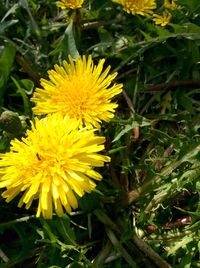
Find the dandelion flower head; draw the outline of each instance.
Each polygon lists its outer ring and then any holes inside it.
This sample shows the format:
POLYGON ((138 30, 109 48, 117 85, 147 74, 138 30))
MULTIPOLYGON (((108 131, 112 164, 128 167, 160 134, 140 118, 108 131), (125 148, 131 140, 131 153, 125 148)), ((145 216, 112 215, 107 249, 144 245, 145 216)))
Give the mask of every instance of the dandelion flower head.
POLYGON ((170 9, 174 10, 177 9, 178 6, 177 5, 173 0, 172 1, 166 0, 164 0, 164 7, 170 9))
POLYGON ((21 197, 17 206, 22 207, 24 203, 27 210, 29 209, 33 201, 38 203, 36 216, 38 217, 42 214, 45 219, 52 219, 53 208, 58 216, 62 217, 65 211, 69 213, 78 206, 77 200, 77 196, 81 197, 86 193, 90 193, 96 186, 94 180, 101 180, 102 176, 93 168, 103 166, 105 162, 109 162, 111 159, 98 153, 104 149, 105 138, 100 136, 95 136, 94 129, 90 130, 85 128, 79 129, 77 120, 61 115, 57 113, 40 120, 36 118, 31 129, 27 131, 26 136, 21 141, 14 139, 11 143, 11 147, 9 152, 0 155, 0 165, 1 171, 0 188, 6 188, 2 195, 8 203, 19 194, 21 197))
POLYGON ((166 10, 164 11, 162 16, 155 14, 154 15, 153 21, 154 21, 156 25, 160 25, 164 27, 165 26, 170 22, 172 16, 171 15, 171 14, 166 10))
POLYGON ((122 91, 122 84, 111 84, 118 73, 109 74, 110 66, 103 71, 104 59, 99 60, 98 65, 94 65, 92 58, 84 56, 82 57, 78 57, 75 62, 69 56, 69 63, 63 60, 63 66, 54 65, 55 70, 48 70, 49 80, 41 79, 41 85, 44 89, 37 88, 32 101, 36 103, 36 105, 33 109, 34 113, 39 115, 59 112, 63 114, 79 120, 80 126, 86 126, 90 128, 94 127, 99 128, 102 121, 108 122, 114 115, 115 110, 118 105, 114 102, 111 102, 111 99, 122 91))
POLYGON ((64 10, 67 9, 76 9, 81 8, 84 1, 85 0, 63 0, 56 2, 56 5, 62 9, 64 10))
POLYGON ((134 15, 138 14, 139 15, 145 16, 147 17, 153 14, 153 11, 156 7, 156 1, 154 0, 114 0, 112 1, 122 5, 124 10, 128 13, 130 13, 134 15))

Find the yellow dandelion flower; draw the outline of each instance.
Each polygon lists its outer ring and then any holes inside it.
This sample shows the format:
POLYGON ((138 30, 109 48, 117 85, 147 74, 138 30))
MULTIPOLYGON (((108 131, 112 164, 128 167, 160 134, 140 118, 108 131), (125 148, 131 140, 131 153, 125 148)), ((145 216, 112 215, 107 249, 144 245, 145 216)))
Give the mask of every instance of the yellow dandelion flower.
POLYGON ((172 0, 173 1, 165 0, 164 0, 164 4, 165 8, 172 9, 173 10, 177 9, 177 4, 172 0))
POLYGON ((166 9, 163 13, 163 16, 162 16, 155 14, 154 15, 153 21, 154 21, 156 25, 166 26, 170 21, 171 19, 171 15, 166 9))
POLYGON ((116 77, 117 73, 115 73, 108 75, 110 69, 110 65, 103 73, 102 71, 105 60, 101 59, 97 65, 94 64, 90 55, 87 59, 84 55, 81 59, 81 57, 77 58, 75 62, 69 56, 69 63, 63 60, 63 67, 56 65, 54 66, 55 70, 48 71, 49 81, 41 78, 41 85, 44 89, 37 88, 32 101, 36 103, 36 106, 32 110, 38 115, 58 112, 76 119, 80 122, 80 126, 86 126, 90 128, 94 127, 99 128, 102 121, 108 122, 114 115, 115 110, 118 105, 114 102, 111 102, 111 99, 122 91, 122 84, 114 84, 111 86, 112 81, 116 77))
POLYGON ((81 8, 84 1, 85 0, 63 0, 56 2, 56 5, 59 7, 64 10, 65 9, 76 9, 81 8))
POLYGON ((0 188, 6 188, 2 195, 8 203, 19 194, 21 197, 17 206, 21 207, 24 203, 28 210, 34 200, 38 200, 37 217, 42 214, 45 219, 52 219, 53 206, 59 217, 63 216, 64 211, 69 213, 78 206, 76 196, 82 197, 85 192, 89 193, 97 186, 93 180, 101 180, 102 176, 94 170, 94 167, 100 167, 104 165, 104 162, 109 162, 110 158, 97 153, 104 149, 104 144, 105 138, 100 136, 95 136, 93 129, 89 130, 85 128, 79 129, 77 120, 56 113, 40 120, 36 118, 31 129, 27 131, 26 136, 21 141, 14 139, 11 143, 11 147, 10 151, 4 154, 0 154, 0 168, 1 175, 0 184, 0 188))
POLYGON ((122 5, 124 10, 128 13, 130 13, 134 15, 138 14, 139 15, 145 16, 147 17, 153 14, 153 12, 152 10, 156 8, 156 1, 154 0, 114 0, 112 1, 118 3, 122 5))

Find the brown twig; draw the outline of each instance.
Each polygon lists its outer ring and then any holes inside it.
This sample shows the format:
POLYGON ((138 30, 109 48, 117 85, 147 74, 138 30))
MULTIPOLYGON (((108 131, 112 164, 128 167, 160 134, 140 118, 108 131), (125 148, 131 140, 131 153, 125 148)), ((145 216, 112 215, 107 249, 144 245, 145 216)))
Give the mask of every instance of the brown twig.
POLYGON ((118 19, 114 19, 116 20, 104 21, 93 21, 85 23, 81 25, 81 28, 84 30, 92 28, 99 28, 101 26, 107 25, 114 24, 118 21, 120 20, 118 19))
POLYGON ((109 255, 112 250, 112 245, 109 239, 106 244, 103 247, 100 252, 96 257, 94 260, 93 265, 93 267, 97 267, 95 268, 101 267, 104 263, 106 259, 109 255))
POLYGON ((16 53, 16 61, 23 69, 30 77, 35 83, 38 87, 40 84, 40 77, 38 73, 36 71, 32 69, 31 65, 20 53, 16 53))
POLYGON ((122 244, 117 238, 113 231, 110 228, 106 227, 106 229, 105 227, 106 233, 109 239, 113 245, 125 260, 126 260, 130 267, 134 268, 138 267, 137 266, 131 255, 130 255, 122 244))
MULTIPOLYGON (((123 95, 131 112, 131 117, 133 117, 135 113, 135 110, 132 102, 128 95, 126 93, 124 89, 123 91, 123 95)), ((139 139, 139 133, 140 135, 139 128, 140 127, 135 127, 133 130, 133 135, 134 133, 133 137, 133 141, 135 141, 139 139)))
POLYGON ((122 92, 125 99, 129 108, 130 108, 131 114, 132 115, 136 114, 135 113, 135 110, 133 104, 131 100, 125 91, 124 89, 123 92, 122 92))
POLYGON ((160 171, 163 166, 164 161, 170 156, 174 149, 174 145, 172 143, 164 152, 162 160, 158 160, 156 163, 155 168, 158 172, 159 169, 160 171))
POLYGON ((130 204, 139 198, 141 194, 142 194, 147 191, 150 187, 158 182, 163 176, 167 176, 176 168, 182 163, 182 160, 181 160, 174 162, 171 166, 167 166, 162 169, 161 173, 155 176, 149 180, 148 180, 142 184, 142 185, 135 189, 129 192, 127 197, 128 199, 128 203, 130 204))
POLYGON ((191 223, 192 221, 192 217, 190 216, 186 217, 185 217, 177 220, 173 222, 169 222, 164 225, 163 228, 163 229, 167 230, 171 230, 173 228, 178 228, 186 225, 191 223))
MULTIPOLYGON (((172 222, 168 222, 162 226, 161 225, 160 230, 161 228, 165 230, 170 230, 175 228, 179 228, 189 224, 192 222, 192 218, 191 216, 187 216, 187 217, 182 218, 175 220, 177 221, 172 222)), ((152 233, 158 230, 159 228, 158 226, 153 225, 149 225, 144 228, 150 233, 152 233)))
POLYGON ((170 88, 170 89, 174 89, 178 87, 189 87, 191 88, 200 87, 200 80, 183 80, 179 81, 171 81, 166 83, 162 83, 151 86, 143 91, 146 93, 150 93, 164 90, 170 88))
POLYGON ((136 246, 146 255, 160 268, 167 268, 171 267, 168 263, 161 258, 156 252, 141 239, 134 235, 133 238, 133 240, 136 246))
POLYGON ((116 186, 120 189, 121 188, 121 184, 114 168, 112 164, 112 161, 109 166, 110 174, 112 179, 116 186))
POLYGON ((9 259, 5 253, 0 249, 0 257, 3 261, 3 262, 7 263, 9 260, 9 259))
POLYGON ((137 72, 137 68, 133 68, 135 69, 131 69, 124 72, 119 75, 118 73, 118 75, 115 79, 115 81, 117 81, 123 78, 125 78, 129 75, 133 73, 137 72))
MULTIPOLYGON (((98 209, 97 208, 94 212, 94 213, 99 220, 105 225, 105 229, 108 237, 111 242, 122 254, 122 255, 131 266, 129 267, 135 267, 135 263, 129 254, 119 241, 121 241, 117 238, 122 235, 122 231, 120 227, 107 216, 102 210, 98 209)), ((162 268, 169 268, 170 266, 167 262, 160 257, 156 252, 141 239, 134 235, 133 238, 133 247, 136 246, 136 248, 135 252, 141 253, 141 255, 145 256, 154 263, 157 267, 162 268)))

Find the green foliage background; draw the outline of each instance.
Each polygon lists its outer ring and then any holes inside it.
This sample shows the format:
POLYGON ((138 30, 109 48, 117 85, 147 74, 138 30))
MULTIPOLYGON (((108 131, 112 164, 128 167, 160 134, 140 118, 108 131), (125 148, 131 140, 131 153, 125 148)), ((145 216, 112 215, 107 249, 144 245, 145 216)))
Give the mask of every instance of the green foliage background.
POLYGON ((61 64, 68 54, 74 56, 91 54, 95 62, 102 58, 106 58, 106 64, 112 66, 112 72, 119 71, 116 81, 124 84, 124 92, 117 99, 119 105, 115 118, 108 124, 103 124, 102 131, 107 138, 106 153, 112 157, 112 163, 101 170, 104 178, 95 191, 79 200, 79 209, 63 218, 55 217, 47 221, 35 218, 35 206, 28 210, 18 208, 15 200, 8 204, 1 198, 0 229, 0 267, 123 267, 200 267, 199 256, 199 248, 200 206, 199 199, 200 181, 200 97, 200 4, 199 0, 176 0, 179 8, 172 11, 172 22, 165 27, 155 26, 150 19, 126 14, 120 6, 109 0, 99 0, 85 1, 83 9, 67 14, 56 7, 55 0, 1 0, 0 5, 0 99, 1 111, 9 110, 20 116, 23 125, 20 134, 1 125, 0 134, 0 149, 2 153, 8 151, 11 138, 22 136, 29 126, 29 122, 32 117, 30 98, 41 77, 47 77, 47 70, 53 68, 54 64, 61 64))

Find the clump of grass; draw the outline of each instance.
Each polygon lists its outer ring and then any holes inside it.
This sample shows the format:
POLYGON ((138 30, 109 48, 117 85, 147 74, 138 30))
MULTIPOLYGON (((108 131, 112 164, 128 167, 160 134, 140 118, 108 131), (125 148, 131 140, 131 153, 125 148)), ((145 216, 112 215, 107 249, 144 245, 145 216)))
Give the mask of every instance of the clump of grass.
MULTIPOLYGON (((40 77, 47 79, 46 72, 56 64, 60 65, 70 54, 74 59, 79 55, 92 55, 95 63, 105 57, 107 65, 111 65, 111 72, 119 72, 113 83, 123 83, 123 93, 114 98, 119 105, 114 118, 108 123, 103 123, 98 133, 106 137, 105 153, 111 157, 111 162, 98 170, 103 177, 93 192, 78 199, 79 208, 60 218, 54 214, 52 220, 35 219, 37 204, 33 202, 33 206, 28 210, 16 207, 20 197, 7 204, 1 197, 0 234, 0 267, 137 267, 199 267, 199 209, 199 176, 200 136, 199 129, 200 109, 198 95, 200 91, 199 51, 200 8, 195 0, 186 0, 176 1, 178 8, 171 10, 171 22, 164 27, 154 24, 151 17, 128 14, 122 10, 121 6, 109 0, 103 2, 99 0, 84 1, 82 8, 75 10, 62 10, 57 7, 55 1, 20 0, 22 1, 1 1, 0 6, 0 69, 1 73, 0 92, 1 114, 11 111, 18 120, 20 131, 11 131, 2 123, 0 127, 0 153, 8 152, 12 138, 21 139, 30 127, 30 122, 33 118, 31 99, 36 87, 40 87, 40 77)), ((163 2, 157 1, 159 11, 163 8, 163 2)))

